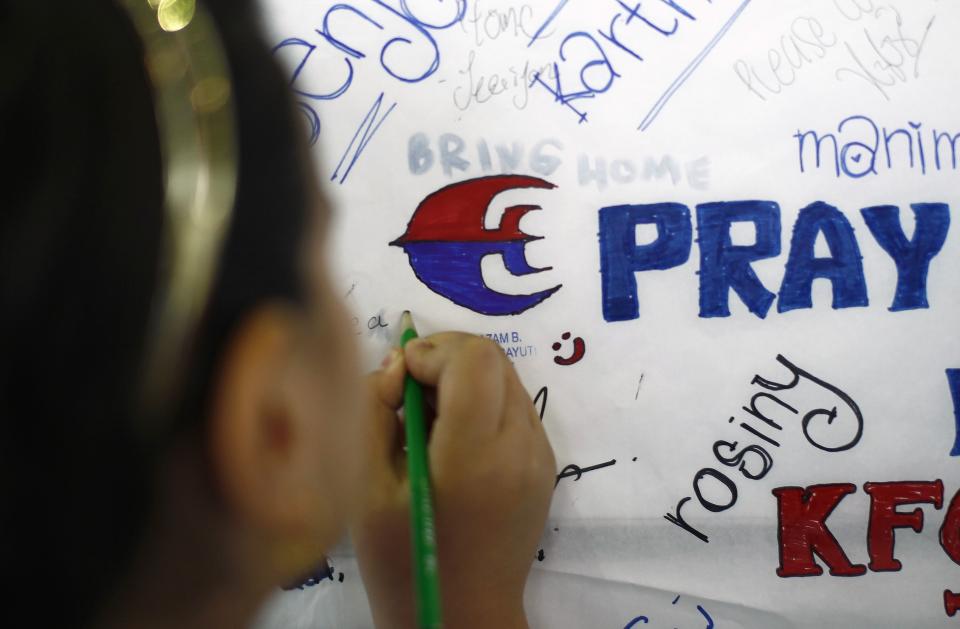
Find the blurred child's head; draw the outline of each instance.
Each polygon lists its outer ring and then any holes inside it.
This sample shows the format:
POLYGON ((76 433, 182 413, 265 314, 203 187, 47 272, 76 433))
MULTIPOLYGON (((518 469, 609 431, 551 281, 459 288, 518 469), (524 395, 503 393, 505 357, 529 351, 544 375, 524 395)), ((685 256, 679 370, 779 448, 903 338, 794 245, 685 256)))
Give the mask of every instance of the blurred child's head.
POLYGON ((134 428, 151 312, 155 308, 164 220, 162 164, 151 86, 143 66, 143 46, 122 7, 110 0, 68 3, 22 2, 3 10, 0 65, 0 141, 7 170, 0 219, 0 410, 5 426, 2 447, 4 565, 14 584, 10 594, 38 590, 58 602, 35 612, 46 626, 122 613, 125 599, 147 608, 175 596, 185 605, 212 592, 258 594, 309 569, 340 534, 357 478, 352 460, 358 440, 353 337, 322 257, 329 212, 313 182, 302 129, 248 1, 209 1, 231 66, 239 157, 236 205, 205 312, 186 348, 189 366, 161 434, 145 440, 134 428))

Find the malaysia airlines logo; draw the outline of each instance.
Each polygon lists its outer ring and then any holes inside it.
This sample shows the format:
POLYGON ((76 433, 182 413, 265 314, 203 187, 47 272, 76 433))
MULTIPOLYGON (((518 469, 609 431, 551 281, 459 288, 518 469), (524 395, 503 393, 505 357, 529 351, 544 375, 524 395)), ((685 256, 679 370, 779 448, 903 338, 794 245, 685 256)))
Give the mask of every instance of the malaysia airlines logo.
POLYGON ((541 303, 560 289, 562 284, 533 294, 509 295, 490 289, 485 282, 481 266, 482 259, 488 255, 501 254, 507 271, 516 276, 524 276, 549 270, 553 267, 535 268, 526 261, 526 244, 543 238, 526 234, 519 227, 520 219, 529 212, 542 208, 536 205, 518 205, 507 208, 497 229, 485 229, 484 220, 492 200, 499 194, 508 190, 531 188, 552 189, 557 186, 539 178, 519 175, 501 175, 474 179, 450 185, 433 193, 421 202, 410 221, 406 233, 389 244, 403 248, 418 279, 432 290, 459 305, 482 314, 496 316, 519 314, 541 303))

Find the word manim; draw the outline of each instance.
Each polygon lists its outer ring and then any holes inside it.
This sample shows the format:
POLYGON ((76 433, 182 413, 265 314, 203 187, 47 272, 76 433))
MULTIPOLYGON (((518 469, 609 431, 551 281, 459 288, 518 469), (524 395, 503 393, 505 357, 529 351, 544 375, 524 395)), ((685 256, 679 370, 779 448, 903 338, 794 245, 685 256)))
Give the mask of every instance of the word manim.
POLYGON ((799 168, 801 173, 807 172, 812 161, 818 171, 822 166, 833 171, 838 178, 843 176, 856 179, 879 174, 879 169, 894 170, 918 170, 924 175, 933 170, 957 170, 958 164, 957 150, 960 134, 931 129, 928 136, 921 122, 908 122, 906 127, 893 128, 880 127, 868 116, 856 115, 845 118, 838 124, 836 134, 831 132, 821 133, 813 130, 797 131, 794 135, 798 143, 799 168))

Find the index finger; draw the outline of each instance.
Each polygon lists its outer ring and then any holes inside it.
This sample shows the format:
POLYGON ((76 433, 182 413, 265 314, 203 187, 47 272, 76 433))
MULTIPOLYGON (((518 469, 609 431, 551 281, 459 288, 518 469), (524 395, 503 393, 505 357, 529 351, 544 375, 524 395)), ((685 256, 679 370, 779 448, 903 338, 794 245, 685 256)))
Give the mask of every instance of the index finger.
POLYGON ((418 382, 437 388, 437 416, 433 429, 434 436, 442 440, 448 431, 470 435, 493 435, 499 428, 506 399, 508 374, 506 358, 499 346, 488 339, 465 333, 445 332, 409 342, 404 351, 406 364, 410 373, 418 382))

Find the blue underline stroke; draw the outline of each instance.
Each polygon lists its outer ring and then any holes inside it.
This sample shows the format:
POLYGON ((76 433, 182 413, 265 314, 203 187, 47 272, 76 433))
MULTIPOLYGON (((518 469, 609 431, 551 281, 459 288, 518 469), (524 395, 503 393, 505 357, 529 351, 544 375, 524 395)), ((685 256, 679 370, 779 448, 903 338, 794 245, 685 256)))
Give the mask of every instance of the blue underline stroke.
POLYGON ((339 178, 339 184, 343 185, 359 158, 382 125, 396 107, 397 103, 393 103, 378 122, 376 118, 383 104, 384 94, 382 91, 361 123, 340 160, 330 180, 335 181, 339 178), (342 176, 340 172, 350 152, 362 132, 359 145, 342 176))
POLYGON ((701 605, 697 605, 697 609, 704 617, 708 623, 705 629, 714 629, 714 622, 711 616, 707 612, 701 605))
POLYGON ((560 0, 552 12, 532 37, 527 47, 532 46, 549 26, 564 7, 570 0, 560 0))
POLYGON ((657 101, 637 128, 641 131, 645 131, 655 120, 663 108, 703 61, 722 39, 752 0, 744 0, 730 18, 717 34, 684 70, 657 101))

